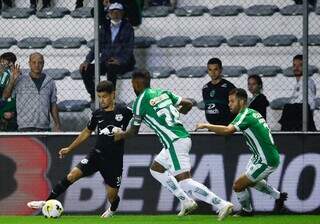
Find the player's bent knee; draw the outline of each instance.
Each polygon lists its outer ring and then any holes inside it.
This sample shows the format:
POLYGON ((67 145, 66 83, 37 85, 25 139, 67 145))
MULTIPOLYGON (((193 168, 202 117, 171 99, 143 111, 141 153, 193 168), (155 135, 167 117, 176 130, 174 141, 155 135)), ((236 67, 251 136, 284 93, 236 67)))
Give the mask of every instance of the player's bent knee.
POLYGON ((246 187, 244 187, 240 184, 236 182, 236 183, 233 184, 233 190, 236 192, 240 192, 246 189, 244 188, 246 187))
POLYGON ((161 164, 155 161, 154 161, 151 166, 150 169, 150 173, 151 171, 151 170, 159 173, 164 173, 166 170, 161 164))
POLYGON ((67 175, 67 179, 72 183, 76 181, 81 178, 82 174, 82 172, 78 169, 75 169, 71 170, 71 172, 67 175))

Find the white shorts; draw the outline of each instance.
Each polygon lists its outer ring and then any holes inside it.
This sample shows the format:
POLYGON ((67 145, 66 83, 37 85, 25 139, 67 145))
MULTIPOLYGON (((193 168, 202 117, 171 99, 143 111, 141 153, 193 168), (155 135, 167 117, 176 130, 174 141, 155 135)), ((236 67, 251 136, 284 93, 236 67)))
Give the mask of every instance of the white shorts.
POLYGON ((191 170, 191 162, 189 154, 189 152, 191 148, 192 143, 190 138, 182 138, 173 142, 172 147, 168 149, 163 148, 160 153, 153 159, 164 167, 174 176, 191 170))
POLYGON ((260 163, 254 164, 250 159, 247 165, 245 174, 251 181, 255 183, 260 181, 261 180, 265 179, 272 173, 276 170, 276 167, 272 167, 267 165, 263 163, 260 163))

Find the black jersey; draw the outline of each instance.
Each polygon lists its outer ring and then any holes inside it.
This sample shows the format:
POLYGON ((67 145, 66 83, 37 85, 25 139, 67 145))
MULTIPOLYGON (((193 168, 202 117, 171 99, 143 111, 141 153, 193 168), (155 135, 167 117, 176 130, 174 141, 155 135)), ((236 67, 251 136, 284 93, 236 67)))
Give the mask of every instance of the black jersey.
POLYGON ((260 94, 256 96, 251 99, 250 99, 248 107, 257 111, 266 119, 266 112, 268 105, 269 107, 269 102, 264 94, 260 93, 260 94))
POLYGON ((202 92, 203 98, 205 105, 205 113, 207 121, 212 124, 223 125, 228 125, 232 120, 233 116, 230 111, 228 104, 228 96, 230 91, 236 87, 230 82, 224 79, 223 79, 217 84, 213 85, 211 81, 209 82, 203 87, 202 92))
POLYGON ((107 157, 115 158, 122 157, 124 152, 124 139, 117 142, 114 141, 114 134, 115 128, 120 128, 125 131, 132 117, 132 111, 126 107, 118 105, 116 105, 114 111, 104 111, 103 109, 99 109, 93 112, 92 117, 90 121, 87 126, 88 129, 93 131, 97 128, 97 139, 95 149, 97 152, 101 153, 107 157))

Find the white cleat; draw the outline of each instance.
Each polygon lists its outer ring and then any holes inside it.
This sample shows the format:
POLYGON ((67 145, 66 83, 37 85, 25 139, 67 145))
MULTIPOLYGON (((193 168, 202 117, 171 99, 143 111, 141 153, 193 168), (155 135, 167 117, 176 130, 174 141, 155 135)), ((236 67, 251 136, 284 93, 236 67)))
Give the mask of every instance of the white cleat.
POLYGON ((178 214, 178 216, 185 216, 189 214, 196 209, 197 209, 198 205, 197 204, 194 200, 190 200, 186 202, 181 205, 181 210, 178 214))
POLYGON ((101 216, 101 218, 109 218, 113 216, 115 212, 116 211, 111 211, 110 208, 110 206, 101 216))
POLYGON ((218 221, 222 221, 225 218, 232 213, 234 205, 232 203, 228 202, 226 202, 226 204, 223 208, 219 210, 218 219, 218 221))
POLYGON ((36 209, 40 209, 45 205, 45 201, 31 201, 27 203, 27 205, 29 208, 36 209))

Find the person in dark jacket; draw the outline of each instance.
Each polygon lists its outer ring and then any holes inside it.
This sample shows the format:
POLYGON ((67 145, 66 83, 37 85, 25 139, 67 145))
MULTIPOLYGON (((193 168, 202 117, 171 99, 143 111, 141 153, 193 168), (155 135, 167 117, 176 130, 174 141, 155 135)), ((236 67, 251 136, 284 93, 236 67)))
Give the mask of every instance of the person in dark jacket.
POLYGON ((251 94, 252 94, 252 98, 250 99, 248 103, 248 107, 257 111, 266 119, 266 112, 268 105, 269 107, 269 102, 266 97, 262 92, 263 88, 263 83, 261 77, 257 75, 252 75, 248 77, 248 89, 251 94))
MULTIPOLYGON (((113 83, 115 87, 116 85, 117 76, 125 73, 129 71, 133 70, 135 64, 135 60, 133 52, 134 46, 134 30, 131 24, 127 20, 123 19, 123 8, 122 4, 118 3, 114 3, 109 6, 109 14, 110 20, 104 25, 101 38, 101 47, 100 70, 101 74, 107 73, 107 79, 113 83)), ((85 60, 80 66, 80 71, 86 88, 91 97, 92 101, 95 99, 94 84, 94 64, 90 64, 94 59, 94 51, 95 50, 91 49, 87 56, 85 60)))

